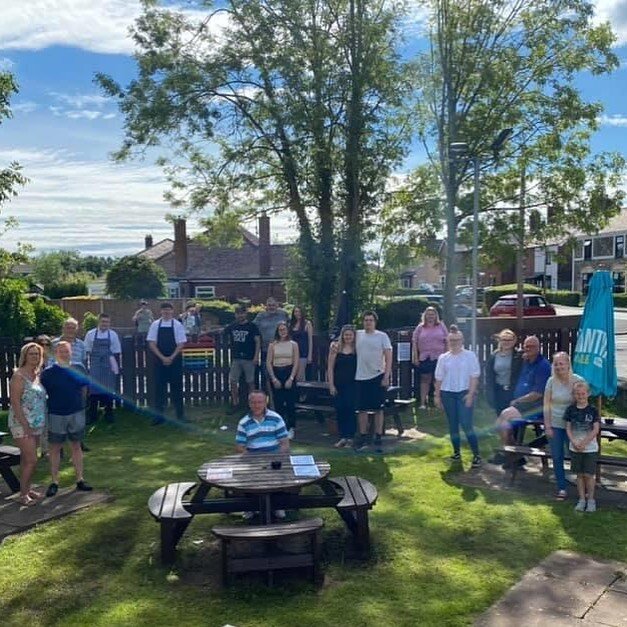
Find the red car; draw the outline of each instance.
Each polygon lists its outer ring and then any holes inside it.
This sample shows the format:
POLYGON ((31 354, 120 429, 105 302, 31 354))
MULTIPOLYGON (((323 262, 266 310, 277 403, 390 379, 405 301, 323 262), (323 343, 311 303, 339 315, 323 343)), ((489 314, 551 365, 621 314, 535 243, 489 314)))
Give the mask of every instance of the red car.
MULTIPOLYGON (((523 294, 523 316, 543 316, 556 315, 556 310, 543 296, 534 294, 523 294)), ((502 296, 490 309, 489 315, 492 317, 508 316, 516 316, 516 312, 517 294, 513 294, 502 296)))

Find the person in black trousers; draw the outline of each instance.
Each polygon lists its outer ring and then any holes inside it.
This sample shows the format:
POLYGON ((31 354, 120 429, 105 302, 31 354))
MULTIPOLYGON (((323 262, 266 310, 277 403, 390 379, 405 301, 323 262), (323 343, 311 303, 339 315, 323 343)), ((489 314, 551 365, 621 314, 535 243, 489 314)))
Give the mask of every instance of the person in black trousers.
POLYGON ((331 344, 329 353, 327 377, 331 395, 335 397, 335 402, 340 439, 333 445, 337 448, 350 447, 353 443, 353 439, 356 429, 356 386, 355 377, 357 362, 355 345, 356 333, 353 325, 344 325, 341 330, 338 341, 331 344))
POLYGON ((183 386, 182 357, 181 352, 187 340, 183 325, 173 317, 173 306, 169 303, 162 303, 161 308, 161 318, 155 321, 151 325, 146 338, 151 351, 155 356, 155 409, 157 413, 153 420, 153 424, 160 424, 165 421, 164 414, 167 396, 167 386, 169 383, 171 400, 175 408, 177 419, 181 421, 185 420, 183 404, 183 386))

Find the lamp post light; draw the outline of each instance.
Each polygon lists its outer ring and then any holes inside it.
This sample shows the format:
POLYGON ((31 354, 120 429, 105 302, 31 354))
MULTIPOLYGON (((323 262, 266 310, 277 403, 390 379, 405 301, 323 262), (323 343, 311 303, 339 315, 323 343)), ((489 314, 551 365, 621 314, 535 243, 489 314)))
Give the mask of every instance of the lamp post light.
MULTIPOLYGON (((479 153, 471 154, 467 142, 452 142, 449 146, 449 153, 452 159, 456 161, 466 156, 473 163, 474 177, 473 212, 472 270, 471 326, 471 345, 473 350, 477 351, 477 302, 478 280, 478 235, 479 231, 478 224, 480 193, 480 173, 481 157, 479 153)), ((508 127, 500 132, 490 147, 493 154, 493 160, 497 160, 502 147, 514 130, 508 127)))

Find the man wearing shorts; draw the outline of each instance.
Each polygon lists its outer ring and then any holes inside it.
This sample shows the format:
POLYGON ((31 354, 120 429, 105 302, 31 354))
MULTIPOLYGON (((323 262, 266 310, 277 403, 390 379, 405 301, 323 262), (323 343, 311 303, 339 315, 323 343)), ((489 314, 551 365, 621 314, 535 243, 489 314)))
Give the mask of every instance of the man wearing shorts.
POLYGON ((235 312, 236 322, 228 326, 224 332, 231 350, 231 365, 229 377, 232 408, 237 408, 239 404, 239 382, 243 373, 249 391, 253 390, 254 386, 255 369, 259 359, 261 340, 258 327, 247 319, 247 311, 245 307, 238 307, 235 312))
POLYGON ((85 409, 86 387, 89 382, 85 369, 79 364, 71 364, 72 348, 68 341, 59 341, 55 348, 56 363, 45 369, 41 376, 41 382, 48 395, 48 428, 49 456, 51 468, 52 482, 47 489, 46 496, 51 497, 58 493, 59 480, 60 452, 65 441, 69 439, 72 455, 72 461, 76 476, 76 489, 82 491, 91 491, 92 487, 83 480, 83 453, 81 446, 85 433, 85 409))
POLYGON ((367 435, 369 430, 368 413, 374 413, 375 439, 375 450, 379 453, 382 449, 381 439, 383 431, 384 419, 383 408, 385 401, 385 393, 390 383, 392 363, 392 345, 387 334, 376 329, 377 317, 375 311, 366 311, 363 316, 364 329, 357 331, 356 345, 357 363, 356 375, 359 440, 356 445, 357 450, 367 450, 367 435))

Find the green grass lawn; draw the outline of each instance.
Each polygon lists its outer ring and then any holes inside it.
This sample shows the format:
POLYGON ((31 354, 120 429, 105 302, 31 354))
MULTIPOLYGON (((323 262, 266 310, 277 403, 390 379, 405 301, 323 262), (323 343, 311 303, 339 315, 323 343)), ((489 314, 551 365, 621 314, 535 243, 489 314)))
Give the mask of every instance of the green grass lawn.
MULTIPOLYGON (((369 561, 357 561, 346 547, 343 524, 333 510, 319 511, 327 523, 323 532, 325 585, 317 590, 296 576, 271 590, 249 579, 225 591, 219 585, 219 554, 210 532, 211 525, 228 517, 202 516, 193 521, 179 547, 179 556, 174 570, 163 568, 158 561, 159 528, 147 512, 146 502, 153 490, 170 481, 195 479, 195 470, 203 461, 232 452, 233 429, 219 431, 220 412, 203 408, 200 428, 188 433, 171 426, 151 428, 143 418, 122 412, 114 426, 100 425, 88 438, 93 450, 86 457, 86 479, 113 494, 114 502, 86 510, 6 540, 0 548, 0 613, 3 625, 225 625, 245 626, 408 625, 465 625, 494 602, 529 568, 557 549, 569 549, 597 556, 627 561, 627 544, 624 540, 625 511, 603 508, 594 515, 575 515, 572 503, 548 502, 530 495, 468 488, 458 485, 446 459, 450 452, 441 415, 420 420, 419 428, 431 436, 402 446, 394 455, 374 456, 296 445, 294 449, 321 454, 332 463, 332 474, 356 474, 372 481, 379 489, 379 501, 371 513, 372 553, 369 561)), ((74 479, 70 466, 65 464, 61 483, 69 486, 74 479)), ((47 468, 41 463, 37 479, 47 483, 47 468)), ((485 436, 481 446, 487 456, 493 440, 485 436)), ((627 456, 627 446, 613 443, 613 450, 627 456)), ((466 469, 471 458, 464 448, 466 469)))

